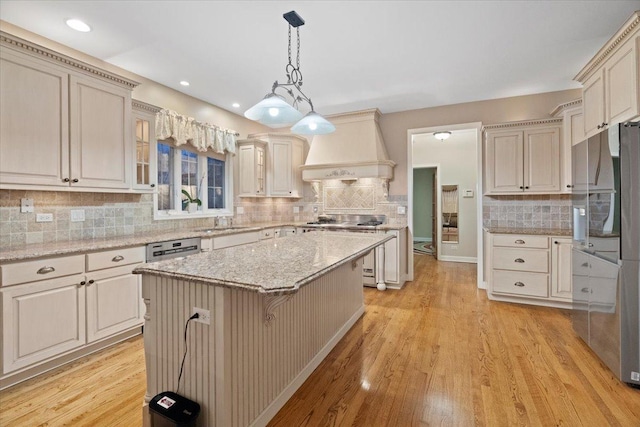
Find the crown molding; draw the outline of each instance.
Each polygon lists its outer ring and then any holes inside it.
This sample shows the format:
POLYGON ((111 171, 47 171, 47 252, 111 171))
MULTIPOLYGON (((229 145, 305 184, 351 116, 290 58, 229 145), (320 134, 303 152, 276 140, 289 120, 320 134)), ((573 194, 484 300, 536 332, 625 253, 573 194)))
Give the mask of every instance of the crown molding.
POLYGON ((509 122, 498 124, 485 125, 482 129, 485 130, 506 129, 511 128, 531 126, 544 125, 561 125, 563 120, 562 118, 546 118, 542 119, 536 119, 521 121, 513 122, 509 122))
POLYGON ((134 88, 139 85, 139 82, 134 81, 102 69, 93 66, 86 63, 23 39, 0 30, 0 45, 5 47, 31 55, 40 57, 49 61, 59 63, 66 67, 71 67, 84 73, 88 73, 99 78, 132 90, 134 88))
POLYGON ((328 115, 324 117, 331 120, 333 124, 340 123, 354 122, 373 119, 374 121, 378 122, 381 115, 380 110, 376 108, 370 109, 351 112, 328 115))
POLYGON ((574 80, 582 83, 609 57, 614 53, 620 45, 632 39, 633 35, 640 29, 640 11, 635 11, 629 19, 614 35, 596 54, 578 74, 574 78, 574 80))
POLYGON ((162 108, 134 99, 132 99, 132 109, 138 111, 149 112, 155 114, 162 110, 162 108))
POLYGON ((550 116, 556 117, 567 109, 579 106, 583 105, 582 104, 582 99, 580 98, 566 103, 560 104, 553 109, 550 113, 550 116))

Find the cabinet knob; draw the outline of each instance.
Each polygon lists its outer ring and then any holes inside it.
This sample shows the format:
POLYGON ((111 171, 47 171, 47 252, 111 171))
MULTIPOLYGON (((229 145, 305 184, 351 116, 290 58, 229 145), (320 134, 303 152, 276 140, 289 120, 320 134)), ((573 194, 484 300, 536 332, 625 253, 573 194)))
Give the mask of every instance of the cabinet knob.
POLYGON ((529 186, 525 186, 525 189, 529 189, 530 187, 529 186))
POLYGON ((514 260, 514 262, 519 263, 525 263, 525 262, 522 258, 518 258, 514 260))
POLYGON ((558 241, 554 241, 554 244, 558 245, 560 243, 558 241))
POLYGON ((569 184, 567 184, 566 187, 569 188, 573 188, 573 186, 569 184))
POLYGON ((597 125, 597 129, 601 129, 602 127, 602 125, 597 125))
POLYGON ((582 263, 581 266, 582 267, 589 267, 589 266, 588 262, 584 262, 586 263, 582 263))
POLYGON ((76 183, 80 181, 76 178, 71 181, 74 183, 76 183))
POLYGON ((150 184, 150 187, 153 188, 155 187, 155 184, 150 184))
POLYGON ((519 186, 520 189, 524 189, 524 187, 523 186, 519 186))
POLYGON ((88 281, 88 284, 93 284, 95 281, 92 279, 88 281))
POLYGON ((64 178, 63 181, 64 182, 68 183, 70 180, 69 178, 64 178))
POLYGON ((82 286, 86 285, 86 281, 81 281, 80 284, 80 286, 82 286))
POLYGON ((603 126, 601 127, 604 127, 608 125, 608 123, 604 122, 603 121, 603 126))
POLYGON ((520 281, 516 282, 515 281, 514 286, 520 287, 524 287, 526 285, 522 282, 518 282, 520 281))

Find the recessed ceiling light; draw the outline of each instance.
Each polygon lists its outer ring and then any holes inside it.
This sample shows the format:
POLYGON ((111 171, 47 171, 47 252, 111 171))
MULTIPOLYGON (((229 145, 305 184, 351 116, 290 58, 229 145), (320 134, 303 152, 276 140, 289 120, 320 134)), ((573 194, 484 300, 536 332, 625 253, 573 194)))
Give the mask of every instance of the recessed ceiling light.
POLYGON ((180 84, 183 86, 188 86, 191 84, 187 81, 180 81, 180 84))
POLYGON ((239 108, 240 106, 240 104, 238 103, 234 103, 231 105, 235 108, 239 108))
POLYGON ((89 32, 91 31, 91 27, 84 22, 78 19, 68 19, 67 21, 66 19, 66 24, 71 28, 77 31, 82 32, 89 32))

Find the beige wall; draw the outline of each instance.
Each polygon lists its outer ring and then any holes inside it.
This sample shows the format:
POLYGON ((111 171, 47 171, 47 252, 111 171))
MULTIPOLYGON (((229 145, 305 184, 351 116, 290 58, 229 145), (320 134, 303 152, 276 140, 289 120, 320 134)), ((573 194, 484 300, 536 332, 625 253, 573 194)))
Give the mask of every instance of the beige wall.
POLYGON ((394 178, 390 183, 390 195, 407 195, 407 130, 412 129, 464 123, 480 122, 488 124, 548 117, 550 112, 558 105, 581 97, 581 89, 548 93, 450 105, 395 113, 383 114, 380 120, 380 125, 390 159, 396 162, 394 170, 394 178))
MULTIPOLYGON (((232 129, 240 133, 240 138, 245 138, 246 134, 264 132, 270 129, 236 114, 190 96, 103 61, 66 46, 50 40, 3 21, 0 21, 0 30, 7 32, 29 41, 84 62, 133 80, 141 84, 133 90, 133 98, 159 107, 173 110, 181 114, 228 129, 232 129)), ((214 82, 211 90, 216 90, 214 82)))

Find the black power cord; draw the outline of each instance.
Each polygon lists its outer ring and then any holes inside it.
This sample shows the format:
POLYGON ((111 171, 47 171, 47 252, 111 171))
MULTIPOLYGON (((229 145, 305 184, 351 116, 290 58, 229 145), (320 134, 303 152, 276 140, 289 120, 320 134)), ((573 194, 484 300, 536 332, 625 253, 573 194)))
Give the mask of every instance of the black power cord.
POLYGON ((188 319, 185 325, 184 334, 184 352, 182 361, 179 373, 177 389, 176 390, 176 394, 179 394, 180 383, 186 358, 188 348, 187 347, 187 332, 189 323, 193 320, 199 318, 199 314, 195 313, 188 319))

